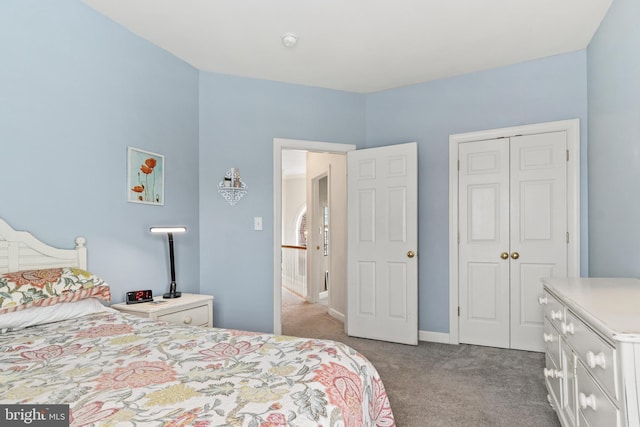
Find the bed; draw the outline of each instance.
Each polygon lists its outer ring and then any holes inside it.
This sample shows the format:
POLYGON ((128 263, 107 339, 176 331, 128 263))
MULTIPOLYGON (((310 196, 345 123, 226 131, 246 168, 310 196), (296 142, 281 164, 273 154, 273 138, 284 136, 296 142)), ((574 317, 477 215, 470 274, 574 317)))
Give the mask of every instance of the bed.
POLYGON ((69 404, 69 422, 73 426, 111 425, 216 426, 274 427, 279 426, 394 426, 395 422, 386 392, 376 369, 366 358, 348 346, 334 341, 298 338, 224 329, 180 326, 132 316, 106 307, 111 292, 105 281, 87 271, 85 239, 78 238, 74 249, 53 249, 26 232, 14 230, 0 218, 0 404, 69 404))

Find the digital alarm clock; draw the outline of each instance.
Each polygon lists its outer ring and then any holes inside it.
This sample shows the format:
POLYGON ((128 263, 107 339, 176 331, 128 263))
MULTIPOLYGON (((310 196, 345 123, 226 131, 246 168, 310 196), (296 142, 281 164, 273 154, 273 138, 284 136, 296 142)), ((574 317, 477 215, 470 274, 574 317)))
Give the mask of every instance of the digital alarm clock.
POLYGON ((138 290, 134 291, 126 292, 126 304, 133 304, 140 303, 149 302, 153 301, 153 296, 151 290, 138 290))

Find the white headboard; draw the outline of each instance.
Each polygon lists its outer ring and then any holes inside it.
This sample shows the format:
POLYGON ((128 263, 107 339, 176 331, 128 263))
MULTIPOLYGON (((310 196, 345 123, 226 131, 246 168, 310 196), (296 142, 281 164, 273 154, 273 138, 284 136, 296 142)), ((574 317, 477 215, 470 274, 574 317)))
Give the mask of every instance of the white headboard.
POLYGON ((16 231, 0 218, 0 273, 12 272, 23 270, 63 267, 75 267, 87 270, 87 250, 85 246, 86 239, 78 236, 75 240, 75 249, 61 249, 50 246, 42 242, 26 231, 16 231))

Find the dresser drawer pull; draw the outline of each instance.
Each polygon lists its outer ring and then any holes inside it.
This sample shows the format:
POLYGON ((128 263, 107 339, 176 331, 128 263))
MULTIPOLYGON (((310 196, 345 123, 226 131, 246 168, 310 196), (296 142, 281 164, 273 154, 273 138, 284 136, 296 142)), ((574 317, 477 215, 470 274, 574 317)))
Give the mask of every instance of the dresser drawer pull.
POLYGON ((574 334, 575 332, 574 324, 572 323, 562 323, 561 327, 562 329, 562 333, 566 335, 567 334, 574 334))
POLYGON ((563 319, 562 312, 561 310, 556 311, 552 310, 550 313, 551 317, 551 320, 561 320, 563 319))
POLYGON ((539 296, 538 301, 540 305, 544 305, 548 304, 548 297, 546 296, 539 296))
POLYGON ((596 411, 596 400, 595 396, 591 393, 588 397, 583 393, 579 393, 579 404, 582 409, 587 409, 588 407, 592 408, 593 411, 596 411))
POLYGON ((545 368, 543 370, 543 375, 548 378, 562 378, 563 376, 562 371, 553 369, 549 369, 545 368))
POLYGON ((190 316, 186 316, 183 321, 186 324, 190 324, 192 322, 192 318, 190 316))
POLYGON ((603 370, 606 369, 606 360, 605 356, 603 352, 601 352, 596 355, 591 351, 588 351, 586 354, 587 363, 590 368, 594 369, 598 366, 602 368, 603 370))
POLYGON ((543 337, 544 342, 554 342, 554 338, 553 334, 549 334, 545 333, 544 332, 543 337))

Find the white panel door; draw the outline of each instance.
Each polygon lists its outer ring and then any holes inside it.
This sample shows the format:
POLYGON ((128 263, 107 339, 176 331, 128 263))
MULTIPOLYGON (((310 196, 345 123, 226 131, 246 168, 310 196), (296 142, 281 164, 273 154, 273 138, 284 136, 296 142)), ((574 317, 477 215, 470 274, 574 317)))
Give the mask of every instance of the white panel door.
POLYGON ((511 169, 510 173, 511 185, 510 279, 511 297, 511 348, 532 351, 544 351, 543 332, 543 313, 538 302, 538 296, 542 295, 541 277, 567 277, 567 190, 566 131, 541 134, 512 137, 510 142, 511 152, 511 169))
POLYGON ((541 277, 566 277, 568 257, 566 237, 568 228, 566 142, 566 132, 547 133, 464 143, 459 145, 459 303, 460 310, 459 329, 460 342, 533 351, 544 351, 543 335, 543 314, 537 298, 542 294, 541 277))
POLYGON ((509 139, 496 139, 478 142, 459 144, 459 208, 460 212, 459 233, 459 301, 460 311, 459 332, 460 342, 509 348, 509 263, 508 259, 509 235, 509 139))
POLYGON ((417 213, 417 143, 409 143, 348 152, 347 156, 348 220, 348 295, 347 334, 353 336, 416 345, 418 340, 417 213))

